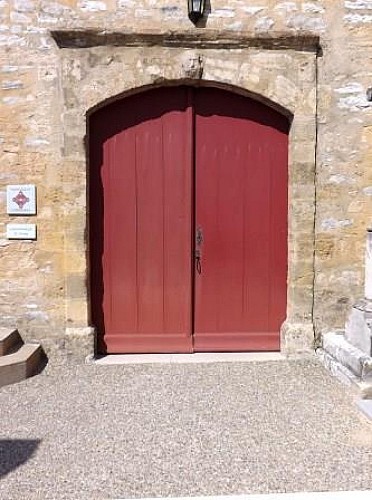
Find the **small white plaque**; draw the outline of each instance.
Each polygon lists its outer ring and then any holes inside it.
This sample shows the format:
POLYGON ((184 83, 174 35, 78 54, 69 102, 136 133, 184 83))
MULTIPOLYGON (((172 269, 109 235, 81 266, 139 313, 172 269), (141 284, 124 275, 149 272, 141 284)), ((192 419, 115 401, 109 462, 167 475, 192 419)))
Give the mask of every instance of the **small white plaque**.
POLYGON ((32 215, 36 214, 36 190, 35 185, 27 184, 22 185, 7 185, 7 213, 11 215, 32 215))
POLYGON ((15 224, 7 224, 7 230, 6 234, 8 239, 29 240, 36 240, 36 224, 15 224))

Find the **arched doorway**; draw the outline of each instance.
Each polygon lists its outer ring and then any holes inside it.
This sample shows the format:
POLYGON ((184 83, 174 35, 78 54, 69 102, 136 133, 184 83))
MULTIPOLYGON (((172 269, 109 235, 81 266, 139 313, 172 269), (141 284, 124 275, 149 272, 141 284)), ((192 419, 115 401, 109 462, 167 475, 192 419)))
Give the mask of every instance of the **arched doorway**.
POLYGON ((279 350, 279 329, 286 315, 287 271, 287 208, 288 120, 275 110, 249 98, 216 88, 179 86, 154 89, 122 99, 94 112, 89 122, 91 303, 92 321, 98 332, 98 350, 110 353, 279 350))

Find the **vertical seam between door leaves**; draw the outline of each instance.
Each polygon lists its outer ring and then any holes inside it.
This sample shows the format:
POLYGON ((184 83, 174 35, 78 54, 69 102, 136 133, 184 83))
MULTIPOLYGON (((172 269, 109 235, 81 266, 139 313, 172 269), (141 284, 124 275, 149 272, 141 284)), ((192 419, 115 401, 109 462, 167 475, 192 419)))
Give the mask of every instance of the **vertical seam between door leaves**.
POLYGON ((190 146, 191 150, 190 154, 191 166, 191 177, 190 181, 191 185, 191 240, 190 244, 191 256, 191 331, 191 349, 194 353, 195 315, 196 313, 196 285, 195 262, 195 235, 197 222, 196 219, 197 212, 196 211, 196 124, 195 97, 196 89, 191 87, 187 88, 188 111, 190 116, 188 125, 190 137, 190 146))

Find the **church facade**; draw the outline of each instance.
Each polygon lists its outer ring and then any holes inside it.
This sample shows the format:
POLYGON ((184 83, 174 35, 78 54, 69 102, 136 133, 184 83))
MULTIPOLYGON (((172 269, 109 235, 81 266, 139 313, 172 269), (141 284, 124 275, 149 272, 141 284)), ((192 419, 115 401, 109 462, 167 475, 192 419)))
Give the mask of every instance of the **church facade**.
POLYGON ((274 350, 298 357, 312 351, 329 331, 342 330, 354 304, 364 295, 365 238, 372 216, 372 55, 372 2, 355 0, 277 1, 271 0, 207 2, 200 20, 190 21, 187 2, 112 0, 0 0, 1 146, 1 240, 0 320, 3 327, 17 327, 26 339, 41 342, 51 361, 78 362, 100 353, 228 351, 274 350))

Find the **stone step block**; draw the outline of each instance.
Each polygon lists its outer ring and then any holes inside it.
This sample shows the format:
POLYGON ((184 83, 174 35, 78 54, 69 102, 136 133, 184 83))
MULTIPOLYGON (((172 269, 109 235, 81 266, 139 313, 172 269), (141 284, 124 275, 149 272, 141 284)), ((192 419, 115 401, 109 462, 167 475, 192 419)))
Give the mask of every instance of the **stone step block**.
POLYGON ((318 348, 316 352, 319 359, 328 371, 342 383, 350 387, 359 398, 366 399, 372 399, 372 381, 367 380, 363 380, 355 374, 338 360, 321 348, 318 348))
POLYGON ((343 332, 341 330, 336 332, 330 332, 323 335, 323 339, 322 346, 324 350, 359 378, 363 381, 371 378, 372 374, 372 358, 356 347, 348 342, 343 332))
POLYGON ((0 357, 0 387, 19 382, 40 372, 44 364, 44 353, 40 345, 41 344, 31 344, 25 343, 16 352, 0 357))
POLYGON ((4 356, 13 352, 17 351, 22 345, 23 341, 17 329, 12 330, 7 328, 0 328, 0 356, 4 356))

